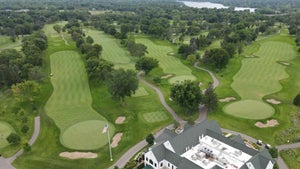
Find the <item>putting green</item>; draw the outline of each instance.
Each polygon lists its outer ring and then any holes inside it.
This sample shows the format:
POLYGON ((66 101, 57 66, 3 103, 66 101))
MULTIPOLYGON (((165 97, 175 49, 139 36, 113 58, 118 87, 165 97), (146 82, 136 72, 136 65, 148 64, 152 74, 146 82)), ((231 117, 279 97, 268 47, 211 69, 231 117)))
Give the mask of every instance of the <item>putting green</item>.
POLYGON ((143 117, 146 121, 151 123, 164 121, 168 119, 168 117, 166 113, 162 111, 155 111, 157 112, 152 112, 143 114, 143 117))
POLYGON ((268 104, 261 101, 253 100, 243 100, 235 102, 234 102, 227 105, 223 107, 223 110, 229 114, 230 114, 237 117, 252 119, 263 119, 267 118, 271 116, 275 113, 274 108, 269 105, 268 104))
POLYGON ((179 82, 183 82, 185 80, 189 80, 193 81, 196 80, 195 76, 191 75, 185 75, 183 76, 176 76, 169 79, 169 83, 173 84, 179 82))
MULTIPOLYGON (((53 92, 45 107, 46 112, 54 121, 61 131, 60 140, 64 146, 72 149, 87 150, 96 149, 108 142, 106 139, 96 134, 102 131, 103 127, 107 120, 98 113, 91 107, 92 99, 89 87, 88 80, 84 65, 79 54, 74 51, 60 51, 50 55, 51 73, 52 73, 51 80, 53 87, 53 92), (90 120, 94 120, 97 122, 90 122, 90 120), (90 137, 86 136, 90 135, 90 137)), ((112 135, 114 130, 113 125, 110 125, 112 135)))
POLYGON ((271 106, 263 102, 262 98, 267 95, 280 91, 282 87, 279 81, 283 79, 288 78, 288 74, 285 71, 286 66, 277 63, 281 60, 288 61, 292 59, 296 56, 293 46, 287 43, 279 41, 273 41, 268 39, 264 39, 264 40, 256 42, 253 45, 249 46, 249 50, 252 50, 253 46, 257 47, 257 51, 250 54, 258 57, 252 58, 243 59, 241 68, 237 74, 233 78, 233 82, 230 86, 241 96, 242 100, 237 102, 231 103, 222 109, 227 113, 236 116, 244 118, 255 119, 263 119, 269 117, 273 115, 275 111, 271 106))
POLYGON ((11 125, 6 122, 2 121, 0 121, 0 148, 3 148, 9 145, 9 144, 6 139, 10 133, 15 132, 15 131, 11 125))
POLYGON ((135 95, 134 93, 133 97, 138 97, 145 96, 149 95, 149 94, 144 87, 140 87, 135 91, 135 95))
MULTIPOLYGON (((105 121, 95 120, 90 120, 78 123, 66 129, 64 133, 62 133, 61 142, 63 145, 72 149, 81 150, 87 150, 94 149, 97 147, 99 148, 107 144, 107 133, 102 133, 102 129, 103 129, 106 123, 105 121)), ((113 134, 113 128, 109 127, 109 132, 113 134)))

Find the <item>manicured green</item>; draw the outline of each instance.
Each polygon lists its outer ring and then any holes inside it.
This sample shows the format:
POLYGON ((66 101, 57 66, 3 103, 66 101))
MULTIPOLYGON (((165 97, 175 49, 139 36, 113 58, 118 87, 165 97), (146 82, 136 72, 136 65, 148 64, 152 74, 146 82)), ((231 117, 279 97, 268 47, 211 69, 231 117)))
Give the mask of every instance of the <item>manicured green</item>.
POLYGON ((157 122, 164 121, 168 119, 168 117, 165 112, 161 111, 155 111, 157 112, 152 112, 143 114, 143 118, 148 122, 152 123, 157 122))
POLYGON ((271 116, 275 113, 274 109, 266 103, 262 102, 263 101, 251 100, 242 100, 240 101, 234 102, 225 106, 224 106, 223 110, 229 114, 231 114, 231 115, 243 118, 254 119, 263 119, 267 118, 271 116))
POLYGON ((9 145, 9 144, 6 139, 9 134, 13 132, 15 132, 12 126, 6 122, 2 121, 0 121, 0 148, 3 148, 9 145))
POLYGON ((131 96, 134 97, 138 97, 145 96, 149 95, 149 94, 144 87, 139 87, 135 92, 135 94, 131 96))
POLYGON ((167 53, 173 52, 172 48, 168 46, 159 45, 153 42, 147 38, 145 37, 140 37, 136 38, 136 43, 141 43, 147 46, 148 55, 147 53, 146 56, 152 57, 158 60, 159 61, 159 65, 163 70, 164 73, 169 74, 175 74, 175 76, 169 79, 169 83, 173 83, 177 81, 192 80, 196 80, 196 77, 192 74, 192 70, 188 67, 183 64, 179 59, 173 56, 171 56, 167 53))
MULTIPOLYGON (((101 131, 105 123, 105 118, 100 115, 91 108, 92 99, 90 93, 88 81, 83 62, 79 54, 74 51, 61 51, 52 54, 50 57, 51 65, 51 74, 52 72, 51 80, 53 87, 53 92, 46 105, 45 109, 48 115, 53 118, 56 124, 61 130, 61 135, 60 140, 63 145, 69 148, 84 150, 96 149, 107 143, 107 140, 103 139, 100 132, 95 131, 101 131), (92 123, 91 127, 87 125, 91 123, 82 123, 89 120, 98 120, 99 125, 92 123), (73 140, 82 140, 80 141, 75 141, 73 140), (85 139, 85 142, 81 141, 85 139)), ((111 125, 110 129, 112 134, 115 128, 111 125)))
POLYGON ((238 73, 233 77, 233 82, 231 86, 239 95, 242 99, 242 102, 235 102, 228 105, 223 109, 226 113, 241 117, 253 119, 263 119, 269 117, 274 114, 274 109, 269 105, 261 103, 264 96, 280 91, 282 89, 282 85, 278 82, 283 79, 288 78, 288 75, 285 70, 286 66, 281 65, 283 64, 278 64, 278 61, 288 61, 294 58, 296 55, 293 49, 293 46, 287 43, 275 41, 267 41, 259 42, 259 40, 255 46, 256 46, 257 51, 253 53, 254 58, 247 58, 242 61, 242 66, 238 73), (251 104, 248 107, 243 100, 251 100, 251 104))
POLYGON ((119 40, 116 39, 111 36, 104 33, 105 32, 90 29, 86 29, 86 34, 90 36, 94 39, 94 43, 100 44, 103 48, 103 50, 101 56, 104 59, 113 63, 114 63, 116 68, 133 69, 134 69, 134 62, 128 51, 124 48, 121 47, 120 44, 119 40))

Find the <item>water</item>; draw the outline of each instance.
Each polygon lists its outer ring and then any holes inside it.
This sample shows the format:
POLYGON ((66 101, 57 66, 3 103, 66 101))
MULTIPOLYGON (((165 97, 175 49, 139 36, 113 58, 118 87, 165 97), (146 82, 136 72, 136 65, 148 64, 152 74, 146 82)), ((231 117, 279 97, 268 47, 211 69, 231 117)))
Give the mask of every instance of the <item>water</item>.
MULTIPOLYGON (((197 8, 204 8, 215 9, 213 8, 220 9, 225 9, 230 8, 221 4, 208 2, 198 2, 182 1, 178 1, 183 3, 187 6, 197 8)), ((257 8, 253 8, 239 7, 235 7, 234 10, 236 11, 240 11, 249 10, 251 12, 255 12, 255 9, 257 8)))

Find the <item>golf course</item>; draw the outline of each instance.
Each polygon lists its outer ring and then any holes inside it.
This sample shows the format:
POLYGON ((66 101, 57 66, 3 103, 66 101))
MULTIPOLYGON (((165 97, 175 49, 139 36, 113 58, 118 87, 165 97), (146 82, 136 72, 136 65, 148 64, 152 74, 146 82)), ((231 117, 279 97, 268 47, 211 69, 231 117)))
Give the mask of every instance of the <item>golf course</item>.
MULTIPOLYGON (((79 54, 74 51, 61 51, 54 53, 50 56, 52 77, 51 80, 53 87, 53 92, 46 105, 45 109, 48 115, 53 118, 56 124, 61 129, 60 141, 65 146, 72 149, 87 150, 96 149, 106 144, 107 143, 106 134, 102 134, 101 132, 105 124, 107 123, 106 120, 91 108, 92 101, 87 77, 83 63, 79 54)), ((113 134, 114 129, 111 124, 110 130, 113 134)))
POLYGON ((0 121, 0 148, 3 148, 9 145, 9 144, 6 139, 9 134, 13 132, 15 132, 12 126, 6 122, 2 121, 0 121))
POLYGON ((296 56, 292 45, 279 41, 272 41, 267 38, 256 42, 252 45, 257 47, 258 49, 246 58, 242 60, 242 65, 240 69, 237 74, 233 78, 233 82, 231 86, 239 95, 242 100, 227 104, 223 109, 225 112, 234 116, 250 119, 264 119, 272 116, 275 112, 274 108, 270 105, 266 103, 262 100, 264 96, 280 91, 282 89, 282 85, 280 84, 280 80, 284 79, 289 77, 285 70, 287 66, 279 63, 280 61, 288 63, 292 59, 296 56))

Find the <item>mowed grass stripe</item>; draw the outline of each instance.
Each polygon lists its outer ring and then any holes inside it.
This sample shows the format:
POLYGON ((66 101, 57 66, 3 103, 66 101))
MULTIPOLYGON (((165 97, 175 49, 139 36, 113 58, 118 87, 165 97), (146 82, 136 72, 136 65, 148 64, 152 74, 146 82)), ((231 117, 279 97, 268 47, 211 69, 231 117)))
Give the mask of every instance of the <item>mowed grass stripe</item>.
POLYGON ((253 54, 259 58, 244 59, 242 62, 242 66, 240 70, 234 77, 234 81, 232 84, 232 88, 244 99, 249 99, 260 100, 264 96, 281 90, 282 86, 280 85, 279 80, 289 77, 285 70, 285 66, 278 64, 277 61, 284 60, 288 61, 294 58, 295 54, 292 46, 286 43, 278 42, 264 42, 261 46, 257 52, 253 54))
MULTIPOLYGON (((168 55, 168 53, 173 51, 174 50, 170 47, 158 45, 154 43, 150 40, 146 38, 137 38, 136 41, 137 43, 141 43, 147 46, 148 54, 146 54, 147 56, 152 57, 158 60, 159 61, 159 65, 163 70, 165 73, 170 74, 175 74, 177 76, 181 76, 181 78, 176 80, 183 80, 185 79, 184 75, 188 79, 190 79, 195 80, 196 78, 192 74, 192 70, 183 64, 181 62, 179 59, 173 56, 168 55)), ((172 81, 172 78, 169 80, 172 81)))
POLYGON ((8 143, 6 138, 7 138, 10 133, 15 132, 15 131, 12 126, 8 123, 3 121, 0 121, 0 148, 3 148, 9 145, 9 143, 8 143))
POLYGON ((104 32, 90 29, 89 28, 86 32, 86 34, 90 36, 94 39, 94 43, 96 43, 102 45, 103 49, 101 56, 104 59, 112 62, 117 66, 115 67, 120 67, 125 68, 134 69, 134 64, 130 57, 131 57, 128 51, 120 46, 118 40, 117 40, 109 35, 106 35, 104 32))
MULTIPOLYGON (((91 108, 92 101, 87 75, 85 71, 84 65, 79 54, 74 51, 60 51, 50 55, 51 73, 54 75, 50 78, 53 86, 53 92, 45 107, 47 114, 55 121, 56 125, 60 128, 61 132, 60 140, 63 145, 69 148, 82 150, 87 149, 95 149, 107 144, 107 139, 105 139, 100 134, 106 120, 91 108), (96 123, 84 123, 91 120, 96 120, 99 125, 95 125, 96 123), (74 141, 79 139, 86 141, 76 142, 74 141), (95 127, 97 128, 88 130, 86 129, 95 127), (96 133, 93 131, 100 131, 96 133), (85 135, 91 135, 88 137, 85 135), (87 125, 91 124, 91 126, 87 125)), ((113 134, 113 126, 109 128, 113 134)))

